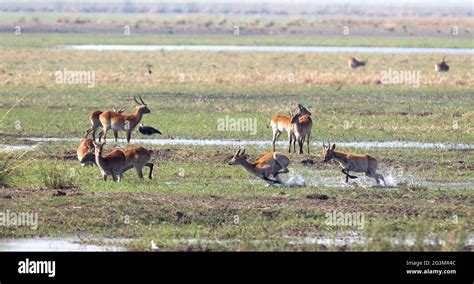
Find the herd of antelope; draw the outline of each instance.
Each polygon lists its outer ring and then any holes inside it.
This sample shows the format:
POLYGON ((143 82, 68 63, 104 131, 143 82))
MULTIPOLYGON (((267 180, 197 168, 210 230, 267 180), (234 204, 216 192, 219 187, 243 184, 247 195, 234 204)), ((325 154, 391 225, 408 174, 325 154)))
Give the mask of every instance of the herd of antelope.
MULTIPOLYGON (((273 116, 268 126, 273 129, 272 151, 265 154, 255 161, 251 163, 247 161, 248 155, 245 154, 245 150, 241 151, 240 149, 236 152, 229 163, 229 165, 240 165, 249 172, 258 177, 264 180, 269 184, 281 184, 282 182, 278 175, 289 172, 288 167, 290 160, 286 155, 276 152, 275 145, 281 133, 286 132, 288 136, 288 152, 296 152, 296 142, 298 142, 299 150, 299 154, 303 154, 303 148, 306 141, 307 153, 310 154, 310 141, 312 126, 311 112, 301 104, 298 104, 297 112, 293 115, 290 109, 290 116, 280 115, 273 116)), ((377 173, 377 161, 374 157, 364 154, 353 154, 335 150, 336 144, 331 145, 328 141, 328 145, 323 144, 323 152, 324 162, 335 160, 339 163, 346 178, 346 182, 357 177, 349 174, 350 171, 363 173, 367 176, 374 179, 379 186, 381 179, 385 186, 386 184, 382 175, 377 173)))
MULTIPOLYGON (((123 149, 114 149, 105 155, 103 155, 103 147, 106 143, 107 134, 109 130, 113 131, 116 143, 118 139, 118 132, 122 131, 126 132, 126 142, 130 142, 132 132, 139 123, 141 129, 145 128, 141 122, 143 115, 150 113, 150 110, 141 97, 139 102, 134 95, 134 100, 136 104, 134 113, 129 115, 123 114, 124 109, 105 111, 96 111, 90 114, 89 119, 91 125, 87 131, 84 137, 80 140, 80 144, 77 150, 77 156, 82 166, 95 164, 99 168, 105 182, 110 175, 114 181, 119 181, 123 178, 123 173, 132 168, 135 168, 138 177, 143 180, 143 167, 149 167, 149 179, 152 179, 154 163, 150 162, 152 151, 141 147, 130 147, 123 149), (99 134, 99 143, 96 142, 95 132, 99 127, 103 129, 99 134), (91 132, 93 138, 86 138, 91 132), (100 143, 102 137, 105 141, 100 143)), ((154 129, 149 134, 157 133, 162 134, 157 130, 148 126, 147 129, 154 129)))
MULTIPOLYGON (((139 124, 143 134, 162 133, 151 127, 145 127, 141 121, 143 115, 151 112, 147 105, 140 96, 140 102, 134 97, 136 104, 134 114, 123 114, 124 108, 107 111, 95 111, 89 115, 90 126, 81 140, 77 152, 77 156, 82 166, 89 165, 97 165, 105 182, 110 175, 116 181, 121 181, 124 172, 134 167, 138 177, 143 180, 143 167, 149 167, 148 179, 152 179, 154 165, 151 161, 152 151, 141 147, 128 147, 124 149, 113 149, 104 155, 103 150, 109 129, 113 131, 115 140, 117 143, 119 130, 126 132, 126 142, 130 142, 132 132, 139 124), (102 128, 99 134, 98 143, 96 139, 96 132, 98 128, 102 128), (88 138, 88 134, 92 134, 92 138, 88 138), (103 137, 104 142, 100 143, 103 137)), ((229 165, 241 165, 249 172, 270 184, 283 184, 278 174, 289 173, 288 167, 290 160, 286 155, 276 152, 275 145, 277 140, 282 132, 286 132, 289 140, 288 152, 296 152, 296 142, 298 142, 299 154, 303 154, 303 148, 306 141, 307 153, 310 154, 310 141, 312 126, 311 112, 301 104, 297 104, 297 112, 293 115, 290 110, 290 116, 275 115, 268 126, 273 129, 272 151, 265 154, 253 162, 247 161, 248 155, 239 149, 229 161, 229 165)), ((323 145, 324 163, 333 159, 339 162, 346 177, 346 182, 351 178, 357 178, 349 174, 350 171, 365 173, 368 177, 372 177, 379 185, 381 180, 385 183, 383 176, 376 173, 377 163, 376 159, 368 155, 361 155, 341 152, 335 150, 335 145, 323 145)))
MULTIPOLYGON (((127 170, 135 168, 138 178, 143 179, 143 167, 149 167, 149 179, 152 179, 154 164, 150 162, 152 151, 141 147, 130 147, 123 149, 114 149, 103 156, 103 147, 106 143, 107 133, 111 129, 117 143, 119 130, 126 133, 126 142, 130 142, 132 132, 139 125, 138 131, 145 135, 161 134, 161 132, 153 127, 145 126, 141 122, 143 115, 151 113, 147 105, 140 96, 138 101, 134 95, 133 99, 137 103, 134 114, 124 114, 125 108, 114 109, 109 111, 95 111, 89 115, 90 126, 81 140, 76 153, 81 165, 97 165, 105 182, 110 175, 116 181, 120 181, 127 170), (98 128, 102 128, 99 135, 97 144, 96 137, 96 132, 98 128), (88 134, 92 134, 92 138, 87 138, 88 134), (100 143, 103 137, 104 142, 100 143)), ((312 127, 311 112, 301 104, 298 104, 297 112, 293 114, 290 109, 290 116, 280 115, 273 116, 268 127, 272 129, 272 151, 265 154, 253 162, 247 162, 248 155, 239 149, 229 161, 229 165, 240 165, 249 172, 270 184, 282 184, 279 174, 289 173, 288 167, 290 160, 286 155, 276 152, 276 142, 281 134, 286 132, 288 139, 288 153, 296 153, 296 141, 298 145, 299 154, 304 154, 303 148, 306 141, 307 153, 310 154, 310 142, 312 127)), ((373 179, 380 185, 380 180, 386 185, 383 175, 377 173, 377 160, 371 155, 346 153, 335 149, 337 145, 328 143, 323 143, 322 148, 324 163, 335 159, 340 165, 346 182, 357 177, 349 174, 352 172, 363 173, 373 179)), ((359 60, 351 56, 348 61, 349 68, 357 68, 366 66, 368 60, 359 60)), ((435 72, 445 72, 450 70, 444 57, 441 62, 435 63, 435 72)), ((151 65, 147 65, 149 74, 151 71, 151 65)))

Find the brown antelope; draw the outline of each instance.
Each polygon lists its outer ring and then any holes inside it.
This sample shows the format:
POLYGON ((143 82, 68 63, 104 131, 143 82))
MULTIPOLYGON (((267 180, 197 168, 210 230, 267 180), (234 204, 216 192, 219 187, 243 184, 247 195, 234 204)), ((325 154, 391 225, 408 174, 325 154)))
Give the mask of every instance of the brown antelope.
POLYGON ((126 158, 126 165, 123 169, 123 173, 124 172, 133 167, 136 171, 137 175, 140 179, 143 179, 143 175, 142 170, 144 166, 149 167, 150 168, 148 179, 152 179, 153 175, 153 171, 154 163, 149 162, 151 158, 152 150, 148 150, 142 147, 133 147, 122 150, 126 158))
MULTIPOLYGON (((104 113, 103 112, 99 110, 97 111, 95 111, 89 115, 89 120, 91 124, 91 125, 88 130, 87 130, 85 135, 87 136, 88 134, 92 132, 92 136, 95 141, 95 135, 97 128, 102 127, 102 125, 99 119, 100 114, 104 113)), ((125 109, 124 108, 120 108, 117 110, 113 109, 113 111, 119 113, 123 113, 125 109)), ((101 138, 103 134, 104 133, 100 132, 99 137, 99 143, 101 140, 101 138)))
POLYGON ((435 63, 435 71, 438 72, 447 72, 449 70, 449 66, 445 60, 446 57, 443 57, 442 61, 437 63, 435 63))
POLYGON ((293 131, 293 127, 291 123, 291 117, 289 116, 280 115, 277 115, 273 116, 269 125, 267 126, 272 128, 273 134, 272 147, 273 145, 273 152, 275 152, 275 144, 282 132, 286 131, 288 135, 289 142, 289 146, 288 151, 290 154, 291 150, 291 146, 292 140, 294 136, 293 131))
POLYGON ((348 64, 348 66, 355 69, 356 68, 360 67, 365 66, 368 61, 368 59, 367 59, 364 61, 360 61, 354 57, 349 57, 348 64))
POLYGON ((141 120, 143 115, 150 113, 150 110, 144 102, 140 96, 140 101, 139 103, 134 95, 134 100, 137 104, 135 113, 130 115, 124 115, 120 113, 111 111, 106 111, 99 115, 99 119, 103 128, 104 136, 104 141, 106 141, 106 137, 109 130, 112 130, 114 134, 115 140, 117 143, 118 135, 118 131, 125 131, 127 134, 127 143, 130 143, 131 134, 135 127, 139 124, 141 120))
POLYGON ((113 150, 105 156, 102 156, 103 147, 106 143, 99 144, 94 141, 92 142, 95 147, 95 155, 96 163, 99 167, 105 182, 107 180, 107 176, 111 175, 115 181, 116 180, 120 181, 123 177, 123 173, 132 168, 135 168, 137 175, 140 179, 143 179, 143 174, 142 170, 144 166, 150 167, 149 179, 152 179, 153 173, 153 163, 149 162, 152 151, 141 147, 135 147, 127 148, 122 150, 118 149, 113 150))
POLYGON ((307 144, 307 149, 308 155, 310 152, 309 148, 312 125, 311 112, 306 108, 300 104, 298 104, 299 111, 292 117, 291 122, 293 126, 293 130, 294 138, 293 143, 295 149, 295 142, 298 141, 299 149, 299 154, 303 154, 303 145, 306 140, 307 144))
POLYGON ((246 169, 247 171, 260 178, 264 180, 269 184, 281 184, 282 182, 278 175, 282 173, 287 173, 290 171, 288 169, 289 161, 288 157, 282 154, 275 152, 269 152, 260 157, 259 159, 251 163, 247 162, 248 155, 245 154, 245 149, 241 152, 240 148, 234 155, 230 161, 229 160, 229 165, 240 165, 246 169), (272 175, 275 179, 269 179, 272 175))
POLYGON ((382 175, 376 173, 377 167, 377 160, 373 157, 369 155, 363 154, 359 154, 345 153, 341 151, 335 151, 336 146, 334 143, 331 147, 329 141, 327 147, 323 142, 323 150, 324 162, 328 162, 333 159, 337 161, 342 168, 342 172, 346 175, 346 184, 349 178, 353 179, 358 177, 349 174, 350 171, 357 172, 361 172, 365 173, 369 177, 374 178, 377 184, 380 185, 380 178, 386 186, 386 183, 382 175))
POLYGON ((106 181, 108 176, 112 176, 113 180, 120 182, 123 176, 123 170, 126 166, 126 158, 124 152, 121 150, 113 150, 106 155, 102 157, 103 147, 106 142, 99 144, 94 141, 92 142, 95 147, 95 152, 94 150, 96 164, 97 164, 102 174, 103 180, 106 181))
POLYGON ((77 149, 77 157, 79 160, 81 164, 81 166, 92 165, 95 163, 94 147, 93 143, 93 139, 87 138, 85 137, 80 140, 80 144, 78 148, 77 149))

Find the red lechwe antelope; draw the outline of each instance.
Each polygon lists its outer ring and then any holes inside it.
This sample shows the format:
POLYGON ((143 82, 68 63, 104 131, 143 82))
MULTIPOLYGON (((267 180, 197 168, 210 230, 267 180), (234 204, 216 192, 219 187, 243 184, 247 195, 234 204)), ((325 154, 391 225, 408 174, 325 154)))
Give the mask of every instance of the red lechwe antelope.
POLYGON ((335 150, 336 146, 334 143, 331 148, 329 141, 327 147, 323 142, 323 150, 324 162, 328 162, 333 159, 337 161, 342 166, 342 171, 346 176, 346 184, 349 178, 353 179, 358 177, 349 174, 350 171, 357 172, 363 172, 369 177, 374 178, 378 185, 380 185, 379 179, 383 180, 384 185, 387 185, 382 175, 376 173, 377 167, 377 160, 373 157, 369 155, 363 154, 358 154, 346 153, 339 151, 335 150))
POLYGON ((124 152, 121 150, 113 150, 106 155, 102 156, 103 147, 106 143, 99 144, 94 141, 92 142, 95 147, 95 152, 94 150, 96 164, 97 164, 102 174, 103 180, 106 181, 108 176, 112 176, 113 180, 116 181, 118 176, 118 182, 120 182, 122 175, 122 171, 126 166, 126 158, 124 152))
POLYGON ((130 143, 131 134, 135 127, 139 124, 141 120, 143 115, 150 113, 150 110, 144 102, 140 96, 140 102, 138 102, 134 95, 134 100, 137 104, 135 113, 130 115, 124 115, 117 112, 109 111, 104 112, 99 115, 99 119, 103 128, 104 136, 104 141, 106 141, 107 132, 111 129, 114 133, 115 141, 117 141, 118 135, 118 131, 125 131, 127 134, 127 143, 130 143))
POLYGON ((248 155, 245 154, 245 150, 241 151, 240 148, 234 155, 230 161, 229 160, 229 165, 240 165, 244 167, 247 171, 264 180, 270 184, 281 184, 282 182, 278 176, 279 174, 283 173, 287 173, 290 171, 288 169, 289 161, 288 157, 282 154, 275 152, 269 152, 260 157, 259 159, 251 163, 247 162, 248 155), (269 179, 272 175, 275 179, 269 179))
POLYGON ((267 126, 272 128, 273 134, 272 146, 273 146, 272 150, 275 152, 276 151, 275 146, 275 144, 282 132, 286 131, 288 135, 289 143, 289 145, 288 152, 291 153, 291 146, 292 140, 294 136, 293 131, 293 127, 291 123, 291 117, 289 116, 280 115, 276 115, 274 116, 273 116, 269 125, 267 126))
POLYGON ((81 166, 91 165, 95 163, 95 157, 94 150, 93 139, 87 138, 85 137, 80 140, 80 144, 78 148, 77 149, 77 157, 79 160, 81 164, 81 166))
POLYGON ((365 61, 360 61, 354 57, 349 57, 348 62, 348 66, 355 69, 356 68, 360 67, 365 66, 368 60, 367 58, 365 61))
MULTIPOLYGON (((281 134, 282 132, 286 131, 288 136, 289 142, 288 152, 291 153, 291 146, 293 142, 293 146, 294 152, 296 152, 295 147, 296 149, 296 138, 294 132, 296 125, 291 122, 293 116, 291 110, 289 110, 290 116, 278 115, 273 116, 268 127, 271 127, 273 132, 272 147, 273 152, 276 152, 275 146, 276 142, 281 134)), ((312 115, 307 109, 303 107, 303 110, 300 108, 301 104, 297 104, 299 109, 298 112, 301 116, 306 115, 312 115)), ((307 119, 302 119, 305 120, 307 119)))
MULTIPOLYGON (((91 124, 91 125, 88 130, 87 130, 85 135, 87 136, 88 134, 92 132, 92 136, 95 141, 95 135, 97 128, 102 127, 99 117, 103 112, 99 110, 97 111, 95 111, 89 115, 89 120, 91 124)), ((114 108, 113 111, 119 113, 123 113, 125 109, 123 108, 121 108, 116 111, 114 108)), ((99 143, 101 140, 101 138, 103 134, 100 131, 99 138, 99 143)))
POLYGON ((106 155, 102 156, 103 147, 107 142, 100 144, 93 142, 95 149, 94 153, 96 163, 101 171, 104 181, 106 181, 108 176, 112 176, 114 181, 116 180, 120 181, 123 177, 123 173, 132 168, 135 168, 137 175, 140 179, 143 179, 143 175, 142 170, 144 166, 150 167, 149 179, 152 179, 153 173, 153 163, 149 162, 152 151, 141 147, 133 147, 122 150, 117 149, 113 150, 106 155))
POLYGON ((447 72, 449 70, 449 66, 445 60, 445 57, 444 57, 441 62, 435 63, 435 71, 438 72, 447 72))
POLYGON ((312 126, 311 112, 306 108, 300 104, 298 104, 299 111, 292 117, 291 122, 293 126, 293 134, 295 139, 293 141, 294 147, 295 149, 295 142, 298 141, 299 149, 299 153, 303 155, 303 145, 306 140, 307 144, 307 150, 308 154, 310 153, 310 149, 309 149, 312 126))

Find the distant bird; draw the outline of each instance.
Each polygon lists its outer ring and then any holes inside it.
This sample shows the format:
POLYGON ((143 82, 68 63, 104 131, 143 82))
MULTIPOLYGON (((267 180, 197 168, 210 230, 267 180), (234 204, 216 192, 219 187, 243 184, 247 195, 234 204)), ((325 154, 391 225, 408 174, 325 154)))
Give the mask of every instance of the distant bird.
POLYGON ((368 61, 368 59, 367 59, 364 61, 360 61, 354 57, 349 57, 348 63, 349 67, 354 68, 354 69, 360 67, 365 66, 368 61))
POLYGON ((147 135, 152 135, 157 133, 158 134, 163 134, 160 131, 152 127, 142 125, 144 124, 142 123, 140 123, 138 131, 142 134, 147 135))
POLYGON ((154 241, 155 240, 151 240, 151 246, 152 250, 158 250, 159 248, 154 241))
POLYGON ((152 70, 151 69, 152 65, 150 64, 146 64, 147 70, 148 68, 148 73, 151 74, 152 74, 152 70))
POLYGON ((442 61, 437 63, 435 63, 435 71, 438 72, 447 72, 449 70, 449 66, 445 60, 446 57, 443 57, 442 61))

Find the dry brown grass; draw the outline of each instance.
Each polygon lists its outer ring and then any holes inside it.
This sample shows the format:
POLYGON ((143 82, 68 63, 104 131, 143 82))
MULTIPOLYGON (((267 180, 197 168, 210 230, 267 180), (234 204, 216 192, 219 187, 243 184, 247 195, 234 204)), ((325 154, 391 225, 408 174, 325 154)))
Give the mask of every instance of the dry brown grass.
POLYGON ((240 86, 304 85, 308 86, 329 85, 370 85, 380 84, 381 72, 390 70, 397 71, 420 71, 420 85, 449 86, 474 86, 474 77, 469 75, 471 65, 469 56, 449 56, 451 71, 441 74, 433 71, 433 63, 440 57, 436 55, 370 55, 368 66, 354 70, 346 66, 346 55, 334 54, 275 54, 249 53, 243 54, 233 53, 179 52, 151 53, 121 52, 74 52, 58 50, 23 50, 3 49, 0 53, 4 61, 0 69, 0 85, 48 85, 55 84, 55 72, 61 70, 96 71, 97 84, 140 85, 150 86, 164 84, 181 84, 179 83, 206 85, 222 84, 240 86), (143 65, 145 61, 153 65, 153 75, 149 75, 143 65))

